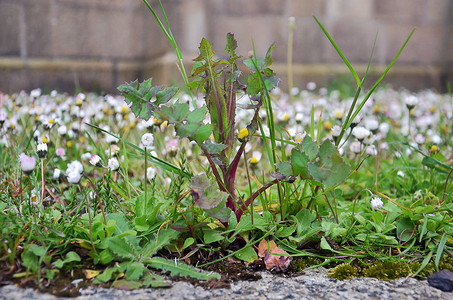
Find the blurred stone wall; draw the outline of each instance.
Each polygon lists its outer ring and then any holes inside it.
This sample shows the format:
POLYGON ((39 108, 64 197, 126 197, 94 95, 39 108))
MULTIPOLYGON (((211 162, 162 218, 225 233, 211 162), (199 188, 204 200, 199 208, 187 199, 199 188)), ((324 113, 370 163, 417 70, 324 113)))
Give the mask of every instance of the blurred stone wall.
MULTIPOLYGON (((191 61, 197 54, 199 42, 203 36, 212 42, 219 56, 223 54, 226 32, 234 32, 239 46, 238 53, 246 57, 252 48, 251 38, 255 42, 257 54, 263 56, 271 43, 276 42, 276 48, 273 53, 274 69, 283 80, 281 85, 285 87, 288 27, 288 17, 294 16, 296 20, 294 43, 293 68, 296 86, 304 86, 309 80, 325 84, 335 78, 349 78, 347 69, 312 17, 316 15, 325 26, 351 63, 361 72, 365 70, 376 34, 378 35, 371 68, 371 80, 379 74, 392 59, 413 27, 417 27, 415 34, 384 82, 396 87, 403 86, 414 89, 429 88, 442 89, 447 81, 452 79, 453 53, 453 1, 449 0, 206 0, 163 0, 172 29, 181 49, 189 70, 191 61)), ((102 92, 115 92, 116 86, 126 81, 151 77, 158 83, 170 83, 181 79, 176 66, 176 60, 171 48, 152 16, 141 0, 0 0, 0 91, 9 93, 23 89, 28 90, 38 87, 72 92, 77 88, 102 92)), ((158 10, 157 1, 148 1, 158 10)))

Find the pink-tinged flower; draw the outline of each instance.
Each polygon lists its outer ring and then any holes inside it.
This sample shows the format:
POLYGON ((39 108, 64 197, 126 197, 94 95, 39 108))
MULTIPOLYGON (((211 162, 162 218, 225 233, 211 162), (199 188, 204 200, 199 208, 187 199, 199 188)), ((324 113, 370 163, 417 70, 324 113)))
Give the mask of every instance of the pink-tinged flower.
POLYGON ((36 159, 37 158, 28 156, 24 153, 21 153, 19 157, 20 161, 20 165, 22 170, 25 174, 29 174, 34 171, 34 170, 36 167, 36 159))
POLYGON ((65 154, 65 149, 63 148, 59 148, 55 150, 57 151, 55 152, 57 156, 62 158, 64 157, 66 153, 65 154))
POLYGON ((102 160, 100 156, 96 154, 95 154, 91 156, 90 160, 90 164, 92 164, 94 166, 98 167, 102 167, 103 165, 102 160))

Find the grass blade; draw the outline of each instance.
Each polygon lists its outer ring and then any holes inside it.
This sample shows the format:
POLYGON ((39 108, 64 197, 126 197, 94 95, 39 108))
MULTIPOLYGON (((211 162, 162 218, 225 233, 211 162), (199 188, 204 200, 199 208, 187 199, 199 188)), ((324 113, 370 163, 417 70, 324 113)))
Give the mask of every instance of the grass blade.
POLYGON ((317 16, 313 16, 313 17, 320 27, 321 29, 329 40, 337 52, 349 69, 352 74, 356 80, 358 86, 361 87, 362 85, 361 81, 358 75, 352 66, 343 54, 332 38, 324 27, 316 17, 317 16))
POLYGON ((438 246, 436 253, 435 263, 436 269, 438 269, 440 260, 444 249, 447 241, 447 237, 446 233, 444 233, 438 246))

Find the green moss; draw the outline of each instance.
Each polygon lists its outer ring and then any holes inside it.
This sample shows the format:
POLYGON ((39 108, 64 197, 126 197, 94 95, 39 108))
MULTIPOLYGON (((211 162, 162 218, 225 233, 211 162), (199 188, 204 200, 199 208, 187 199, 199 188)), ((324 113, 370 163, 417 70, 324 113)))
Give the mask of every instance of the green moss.
MULTIPOLYGON (((447 255, 443 255, 440 260, 439 263, 439 270, 447 269, 453 272, 453 257, 451 257, 447 255)), ((435 259, 434 256, 426 266, 418 275, 424 277, 428 277, 432 274, 436 272, 437 272, 437 270, 435 266, 435 259)), ((419 262, 413 262, 409 264, 413 273, 417 272, 421 265, 421 263, 419 262)))
POLYGON ((328 275, 329 277, 341 280, 350 279, 358 276, 359 270, 358 268, 352 265, 347 263, 343 263, 330 270, 330 272, 328 275))
POLYGON ((323 261, 322 259, 315 257, 305 257, 301 258, 297 258, 292 261, 290 267, 290 271, 293 272, 300 272, 309 267, 321 264, 323 261))
POLYGON ((369 277, 376 278, 382 280, 390 280, 399 278, 407 276, 412 273, 411 269, 406 262, 396 261, 388 261, 384 262, 377 262, 369 267, 363 270, 362 275, 365 277, 369 277))

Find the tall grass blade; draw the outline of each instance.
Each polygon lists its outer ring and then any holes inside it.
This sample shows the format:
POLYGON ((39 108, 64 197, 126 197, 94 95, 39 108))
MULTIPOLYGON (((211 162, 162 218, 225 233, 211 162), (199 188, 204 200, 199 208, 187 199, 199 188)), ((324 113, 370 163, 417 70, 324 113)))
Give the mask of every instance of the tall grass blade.
POLYGON ((358 75, 352 66, 343 54, 330 35, 324 27, 316 17, 317 16, 313 16, 313 17, 320 27, 321 29, 329 40, 337 52, 349 69, 352 74, 356 80, 358 88, 359 87, 363 86, 362 85, 361 81, 358 75))

